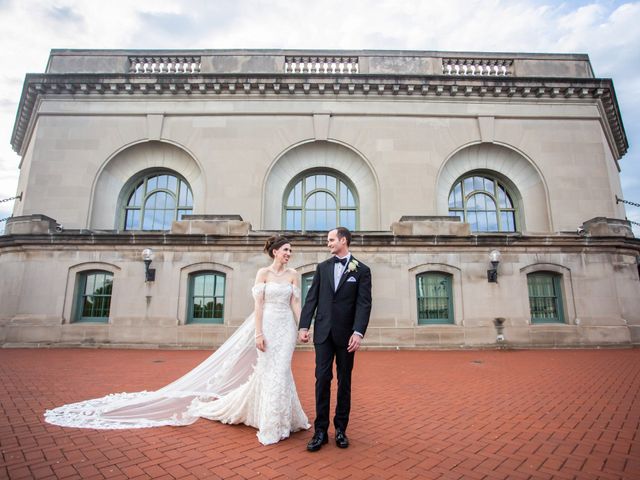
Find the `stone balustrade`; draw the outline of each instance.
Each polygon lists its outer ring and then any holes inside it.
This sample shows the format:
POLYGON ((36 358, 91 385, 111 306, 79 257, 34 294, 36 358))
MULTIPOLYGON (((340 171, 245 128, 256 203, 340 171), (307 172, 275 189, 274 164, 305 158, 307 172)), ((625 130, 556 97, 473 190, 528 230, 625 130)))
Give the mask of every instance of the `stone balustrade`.
POLYGON ((334 57, 324 56, 285 56, 284 73, 299 73, 322 74, 359 74, 359 61, 358 57, 339 56, 334 57))
POLYGON ((442 58, 442 70, 444 75, 460 75, 483 76, 508 76, 513 74, 512 68, 513 64, 513 59, 470 58, 442 58))
POLYGON ((196 73, 200 73, 201 67, 201 58, 198 56, 129 56, 129 73, 151 73, 156 74, 169 73, 185 73, 189 74, 196 73))

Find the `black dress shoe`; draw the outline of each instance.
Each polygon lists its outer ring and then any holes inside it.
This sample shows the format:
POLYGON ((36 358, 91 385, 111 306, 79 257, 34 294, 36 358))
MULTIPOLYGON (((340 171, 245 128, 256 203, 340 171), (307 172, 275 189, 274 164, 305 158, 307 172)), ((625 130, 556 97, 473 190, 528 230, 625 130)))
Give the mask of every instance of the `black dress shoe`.
POLYGON ((324 445, 328 443, 328 437, 326 432, 322 431, 316 431, 311 439, 307 445, 307 450, 312 452, 317 451, 324 445))
POLYGON ((336 444, 339 448, 347 448, 349 445, 349 441, 344 431, 340 429, 337 429, 336 432, 335 436, 336 444))

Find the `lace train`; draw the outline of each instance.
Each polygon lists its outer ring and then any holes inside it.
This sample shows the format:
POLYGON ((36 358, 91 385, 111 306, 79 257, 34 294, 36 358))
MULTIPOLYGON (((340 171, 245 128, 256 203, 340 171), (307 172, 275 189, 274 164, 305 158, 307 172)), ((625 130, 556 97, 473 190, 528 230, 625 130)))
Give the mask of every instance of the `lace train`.
POLYGON ((291 432, 311 427, 299 401, 291 370, 291 360, 295 346, 297 330, 289 302, 291 295, 299 295, 299 290, 292 285, 271 282, 255 286, 252 291, 254 296, 264 295, 263 330, 267 347, 265 352, 258 352, 254 345, 255 319, 253 313, 221 347, 203 362, 184 376, 159 390, 152 392, 119 393, 62 406, 45 412, 45 420, 52 424, 67 427, 106 429, 122 429, 189 425, 201 417, 228 423, 244 423, 258 429, 258 440, 264 444, 271 444, 288 437, 291 432))

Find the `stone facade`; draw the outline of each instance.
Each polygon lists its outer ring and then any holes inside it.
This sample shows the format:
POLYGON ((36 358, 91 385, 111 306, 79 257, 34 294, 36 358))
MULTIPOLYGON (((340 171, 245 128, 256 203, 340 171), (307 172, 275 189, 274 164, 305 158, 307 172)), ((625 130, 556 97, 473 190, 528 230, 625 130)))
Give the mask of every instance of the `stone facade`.
MULTIPOLYGON (((268 263, 260 248, 268 235, 285 230, 283 203, 293 181, 308 172, 334 172, 347 182, 358 198, 353 254, 372 267, 374 304, 366 345, 373 348, 443 348, 507 346, 525 347, 628 346, 640 343, 640 283, 638 277, 640 242, 634 238, 615 195, 620 196, 619 162, 628 147, 611 80, 594 78, 588 57, 581 55, 503 54, 432 52, 376 52, 210 51, 166 52, 53 50, 45 74, 27 74, 11 145, 22 157, 18 192, 22 195, 0 241, 0 341, 5 345, 122 345, 208 348, 220 344, 251 311, 250 289, 256 270, 268 263), (160 233, 128 229, 125 222, 127 196, 142 173, 155 171, 174 172, 190 186, 193 197, 191 214, 160 233), (495 178, 510 192, 514 205, 515 228, 509 232, 481 231, 450 216, 450 194, 457 181, 474 172, 495 178), (218 325, 189 323, 189 277, 202 270, 225 274, 224 322, 218 325), (75 322, 79 275, 90 270, 113 274, 111 306, 107 322, 75 322), (451 323, 420 324, 415 277, 427 272, 441 272, 450 278, 451 323), (546 272, 560 279, 562 322, 535 324, 529 311, 528 274, 546 272), (142 249, 153 248, 156 280, 145 283, 142 249), (486 281, 490 250, 501 251, 497 284, 486 281), (495 318, 503 318, 505 341, 498 344, 495 318)), ((304 276, 326 257, 323 232, 286 231, 295 244, 292 265, 304 276)))

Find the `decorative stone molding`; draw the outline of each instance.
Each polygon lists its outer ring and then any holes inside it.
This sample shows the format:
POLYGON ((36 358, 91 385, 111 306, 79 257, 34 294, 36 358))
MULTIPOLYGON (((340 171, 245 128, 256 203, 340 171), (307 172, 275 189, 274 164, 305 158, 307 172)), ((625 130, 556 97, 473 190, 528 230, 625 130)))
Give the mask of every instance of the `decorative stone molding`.
POLYGON ((635 238, 630 224, 628 220, 600 217, 595 217, 589 220, 588 220, 583 223, 584 234, 591 236, 618 236, 630 238, 635 238))
POLYGON ((402 216, 399 222, 392 223, 391 230, 394 235, 412 236, 435 235, 458 236, 467 236, 472 234, 469 223, 461 223, 459 217, 439 216, 402 216))
POLYGON ((359 74, 359 58, 346 56, 286 56, 284 64, 284 72, 289 73, 333 74, 359 74))
POLYGON ((174 73, 157 73, 143 76, 138 75, 104 74, 87 75, 75 74, 28 74, 26 78, 11 141, 13 149, 20 154, 24 154, 24 139, 32 128, 32 116, 39 98, 59 95, 68 97, 94 95, 116 98, 121 95, 132 96, 165 95, 183 97, 194 95, 237 95, 239 91, 247 95, 271 96, 289 99, 294 95, 310 96, 334 96, 365 97, 375 92, 377 97, 403 96, 416 101, 424 101, 424 97, 460 97, 462 101, 491 95, 494 99, 510 100, 517 97, 537 102, 542 99, 560 102, 575 101, 597 101, 612 137, 612 146, 617 148, 616 157, 620 158, 627 152, 628 144, 611 79, 591 79, 573 78, 548 81, 510 77, 448 76, 361 75, 355 76, 308 77, 288 74, 274 75, 261 74, 245 75, 223 75, 203 74, 186 76, 174 73))
POLYGON ((135 74, 145 74, 149 73, 156 74, 167 74, 176 73, 195 74, 200 72, 201 68, 201 56, 129 56, 129 72, 135 74))
POLYGON ((481 76, 509 76, 513 75, 513 59, 485 58, 442 58, 442 71, 444 75, 481 76))
POLYGON ((248 235, 251 230, 251 224, 242 220, 241 215, 184 215, 180 221, 173 221, 171 229, 171 234, 186 234, 190 235, 194 234, 215 235, 230 235, 239 236, 248 235))
POLYGON ((45 234, 62 231, 62 226, 58 224, 56 220, 45 215, 39 214, 10 217, 7 221, 4 234, 7 235, 22 235, 45 234))

